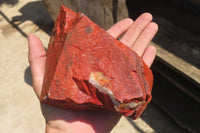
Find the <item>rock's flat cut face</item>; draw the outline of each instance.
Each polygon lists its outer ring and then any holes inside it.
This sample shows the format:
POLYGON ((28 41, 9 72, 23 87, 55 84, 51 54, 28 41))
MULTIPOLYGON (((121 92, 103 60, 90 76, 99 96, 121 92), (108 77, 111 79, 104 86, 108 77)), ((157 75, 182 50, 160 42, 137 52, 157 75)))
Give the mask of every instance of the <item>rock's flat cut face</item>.
POLYGON ((137 54, 129 48, 111 36, 97 25, 91 21, 88 17, 81 13, 76 13, 63 6, 62 6, 55 24, 55 27, 52 33, 47 52, 47 56, 46 69, 41 98, 41 102, 67 109, 82 110, 106 109, 117 112, 134 119, 139 117, 151 99, 151 92, 153 80, 152 72, 137 54))

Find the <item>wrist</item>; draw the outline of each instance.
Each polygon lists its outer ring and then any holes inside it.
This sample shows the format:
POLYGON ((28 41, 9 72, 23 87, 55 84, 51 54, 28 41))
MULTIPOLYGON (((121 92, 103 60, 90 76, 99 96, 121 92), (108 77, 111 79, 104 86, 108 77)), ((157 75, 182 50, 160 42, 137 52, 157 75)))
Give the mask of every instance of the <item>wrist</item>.
POLYGON ((46 126, 46 131, 44 132, 49 133, 79 133, 81 131, 83 133, 96 133, 96 132, 93 126, 91 126, 93 125, 85 122, 77 121, 76 121, 68 123, 69 122, 53 121, 55 122, 47 123, 46 126))

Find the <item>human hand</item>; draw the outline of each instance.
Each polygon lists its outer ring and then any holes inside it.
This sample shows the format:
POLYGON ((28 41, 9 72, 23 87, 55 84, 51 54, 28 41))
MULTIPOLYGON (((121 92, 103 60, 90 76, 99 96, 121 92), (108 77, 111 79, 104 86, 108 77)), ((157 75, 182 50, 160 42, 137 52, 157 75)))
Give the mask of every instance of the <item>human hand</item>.
MULTIPOLYGON (((84 132, 88 133, 93 132, 101 132, 103 133, 110 132, 120 118, 120 115, 105 110, 85 111, 78 111, 62 109, 52 106, 45 104, 41 104, 41 108, 46 122, 46 133, 78 132, 84 132)), ((152 46, 148 46, 148 45, 156 33, 158 29, 157 24, 153 23, 151 14, 147 13, 143 13, 134 23, 131 19, 125 19, 117 23, 113 26, 107 31, 111 35, 116 38, 120 37, 123 33, 123 35, 120 40, 121 42, 130 47, 143 59, 146 64, 150 67, 155 57, 156 53, 156 49, 152 46)), ((40 97, 41 93, 43 80, 44 76, 46 59, 46 52, 39 38, 32 34, 28 36, 29 50, 29 56, 28 56, 31 68, 32 77, 33 81, 33 88, 37 96, 40 97)))

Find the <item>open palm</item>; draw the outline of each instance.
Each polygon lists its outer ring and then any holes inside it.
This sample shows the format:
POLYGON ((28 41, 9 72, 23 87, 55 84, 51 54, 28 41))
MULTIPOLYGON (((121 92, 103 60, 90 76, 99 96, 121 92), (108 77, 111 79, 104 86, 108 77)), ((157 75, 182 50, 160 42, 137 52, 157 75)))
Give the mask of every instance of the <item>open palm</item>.
MULTIPOLYGON (((120 118, 120 115, 115 113, 104 110, 86 111, 78 111, 62 109, 52 106, 44 104, 41 104, 42 111, 46 122, 46 132, 50 133, 75 132, 87 133, 96 132, 101 132, 103 133, 110 132, 120 118)), ((116 38, 121 38, 120 41, 131 48, 143 59, 146 64, 150 67, 155 57, 156 53, 156 49, 152 46, 148 46, 150 42, 156 33, 158 29, 157 23, 152 22, 152 16, 148 13, 143 13, 135 22, 128 18, 120 21, 107 30, 109 34, 116 38)), ((32 77, 33 81, 33 88, 37 96, 40 97, 44 75, 45 70, 46 56, 46 52, 44 48, 42 43, 38 37, 32 34, 28 36, 29 50, 29 56, 28 56, 31 68, 32 77)))

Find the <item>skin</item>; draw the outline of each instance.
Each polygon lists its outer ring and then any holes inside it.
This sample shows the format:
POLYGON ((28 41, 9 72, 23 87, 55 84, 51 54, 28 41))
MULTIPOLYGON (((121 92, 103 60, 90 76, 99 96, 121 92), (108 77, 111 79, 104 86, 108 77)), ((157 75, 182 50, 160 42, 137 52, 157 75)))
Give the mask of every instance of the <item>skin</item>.
MULTIPOLYGON (((96 132, 101 133, 105 133, 110 132, 117 123, 121 116, 112 112, 107 111, 103 110, 87 111, 81 111, 65 110, 52 106, 44 104, 41 104, 41 108, 46 122, 46 133, 58 133, 56 132, 62 133, 75 132, 90 133, 94 133, 96 132)), ((152 15, 148 13, 145 13, 140 16, 134 21, 128 18, 120 21, 107 30, 107 32, 116 38, 121 38, 120 41, 131 48, 143 59, 146 64, 150 67, 155 57, 156 53, 156 49, 152 46, 148 46, 150 42, 155 35, 158 29, 157 23, 152 22, 152 15)), ((31 68, 32 77, 33 81, 33 88, 39 99, 41 92, 42 88, 42 84, 44 76, 46 59, 46 52, 44 48, 42 43, 38 37, 32 34, 28 35, 28 42, 29 50, 28 57, 31 68)))

